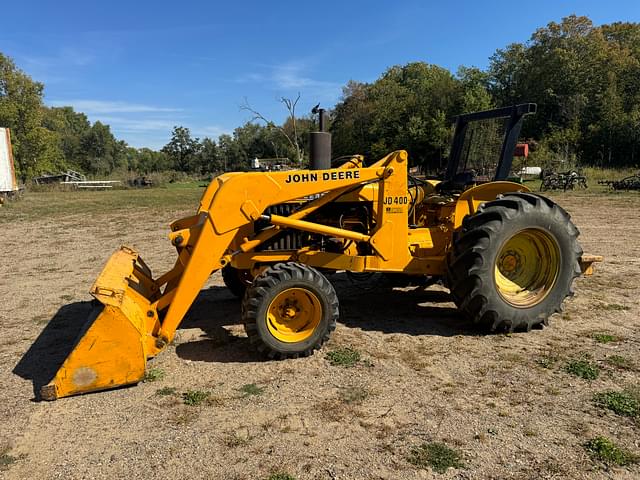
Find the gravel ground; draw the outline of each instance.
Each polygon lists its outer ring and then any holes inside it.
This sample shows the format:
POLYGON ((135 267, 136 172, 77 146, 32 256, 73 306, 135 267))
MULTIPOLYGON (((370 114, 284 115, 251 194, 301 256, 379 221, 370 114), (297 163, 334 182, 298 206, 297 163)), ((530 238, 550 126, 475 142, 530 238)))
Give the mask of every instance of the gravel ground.
MULTIPOLYGON (((168 222, 191 212, 192 206, 166 208, 150 205, 138 211, 133 205, 115 211, 93 208, 90 216, 79 213, 32 215, 1 221, 6 212, 0 210, 3 249, 0 259, 0 420, 0 477, 10 479, 37 478, 82 478, 265 479, 279 471, 298 479, 528 478, 640 478, 639 466, 607 467, 590 458, 583 445, 590 439, 602 435, 633 452, 640 452, 639 421, 597 407, 591 398, 599 391, 638 387, 640 367, 640 197, 636 195, 561 194, 555 199, 569 210, 582 233, 581 242, 586 251, 606 256, 593 277, 578 280, 575 296, 547 328, 508 335, 481 335, 459 317, 444 288, 392 289, 376 277, 364 285, 351 283, 343 274, 332 277, 341 298, 342 319, 329 344, 310 358, 282 361, 263 361, 251 350, 239 322, 239 302, 223 286, 218 273, 211 278, 182 325, 174 344, 149 363, 163 378, 131 387, 48 402, 34 402, 34 384, 43 383, 88 313, 88 289, 112 251, 124 243, 137 248, 156 273, 170 269, 175 255, 166 238, 168 222), (440 474, 407 461, 412 448, 427 442, 441 442, 460 452, 464 466, 440 474), (597 380, 585 380, 566 372, 566 365, 575 359, 586 359, 600 369, 597 380), (334 366, 326 358, 327 353, 346 346, 360 352, 360 360, 352 367, 334 366), (182 394, 191 391, 208 392, 207 400, 195 406, 184 405, 182 394), (593 336, 598 333, 610 334, 614 340, 601 344, 593 336)), ((40 193, 38 199, 46 203, 48 194, 40 193)))

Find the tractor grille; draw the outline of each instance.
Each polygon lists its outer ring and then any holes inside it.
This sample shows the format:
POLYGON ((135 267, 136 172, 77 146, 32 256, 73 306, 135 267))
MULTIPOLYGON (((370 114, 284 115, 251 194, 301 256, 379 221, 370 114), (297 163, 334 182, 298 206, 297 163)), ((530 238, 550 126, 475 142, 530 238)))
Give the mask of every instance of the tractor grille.
MULTIPOLYGON (((289 230, 281 233, 256 249, 258 251, 285 250, 297 250, 303 246, 303 238, 304 232, 289 230)), ((295 209, 299 207, 300 203, 284 203, 269 207, 265 210, 265 214, 273 214, 283 216, 289 216, 295 209)), ((268 226, 268 222, 264 221, 257 221, 255 224, 255 232, 259 232, 268 226)))

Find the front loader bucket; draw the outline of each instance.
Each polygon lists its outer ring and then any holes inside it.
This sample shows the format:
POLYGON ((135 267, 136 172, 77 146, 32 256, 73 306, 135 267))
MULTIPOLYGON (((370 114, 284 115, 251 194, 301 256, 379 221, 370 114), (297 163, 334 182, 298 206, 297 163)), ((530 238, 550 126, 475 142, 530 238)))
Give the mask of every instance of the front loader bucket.
POLYGON ((154 339, 152 335, 158 324, 157 313, 152 305, 157 295, 157 288, 151 277, 151 273, 136 252, 123 246, 109 260, 90 291, 101 304, 93 309, 76 342, 75 346, 52 380, 41 388, 41 399, 50 400, 81 393, 106 389, 139 382, 144 377, 147 357, 151 354, 154 339))

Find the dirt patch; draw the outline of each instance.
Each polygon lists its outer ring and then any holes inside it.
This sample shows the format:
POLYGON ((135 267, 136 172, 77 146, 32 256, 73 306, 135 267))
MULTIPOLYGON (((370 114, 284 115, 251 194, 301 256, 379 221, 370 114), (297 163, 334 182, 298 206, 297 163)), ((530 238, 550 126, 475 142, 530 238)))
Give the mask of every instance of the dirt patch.
POLYGON ((297 479, 510 478, 639 478, 638 466, 605 467, 594 462, 583 446, 591 439, 603 435, 632 452, 640 452, 638 420, 599 407, 592 399, 598 393, 632 388, 640 383, 638 348, 640 341, 640 195, 559 194, 554 198, 571 213, 580 230, 584 250, 607 257, 594 276, 577 281, 576 295, 547 328, 508 335, 482 335, 460 318, 443 287, 394 289, 374 280, 364 287, 339 274, 332 277, 341 298, 342 320, 328 345, 310 358, 282 361, 263 361, 251 349, 239 323, 239 302, 224 288, 218 274, 212 277, 183 323, 175 344, 149 363, 156 373, 138 386, 65 399, 51 403, 32 401, 34 384, 44 382, 86 316, 90 299, 87 290, 111 252, 124 243, 139 249, 156 273, 170 269, 175 255, 166 238, 167 223, 192 211, 198 192, 181 206, 146 205, 142 213, 124 204, 115 212, 96 208, 88 215, 73 210, 63 215, 22 215, 2 222, 3 246, 0 274, 2 336, 0 340, 0 449, 7 459, 0 478, 197 478, 264 479, 275 473, 287 473, 297 479), (439 474, 409 461, 416 448, 436 442, 456 451, 465 467, 439 474), (584 379, 567 372, 567 363, 581 359, 598 368, 597 379, 584 379), (331 364, 329 352, 347 347, 360 353, 353 365, 331 364))

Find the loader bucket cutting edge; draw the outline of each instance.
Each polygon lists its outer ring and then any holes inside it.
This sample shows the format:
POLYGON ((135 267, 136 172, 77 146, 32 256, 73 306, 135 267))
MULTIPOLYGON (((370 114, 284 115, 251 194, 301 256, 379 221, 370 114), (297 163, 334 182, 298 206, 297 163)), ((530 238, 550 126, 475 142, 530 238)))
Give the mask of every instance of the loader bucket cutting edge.
POLYGON ((111 256, 92 288, 91 293, 102 304, 92 310, 76 341, 75 346, 51 381, 40 389, 40 397, 45 400, 54 400, 62 397, 137 383, 144 377, 147 357, 157 352, 150 352, 153 330, 157 324, 157 313, 151 305, 158 293, 149 269, 138 257, 136 252, 125 246, 111 256))

